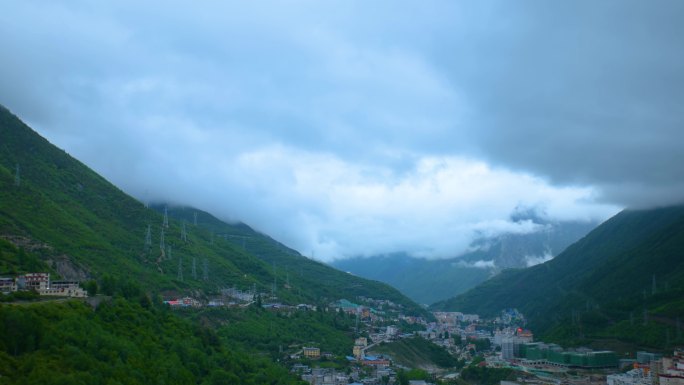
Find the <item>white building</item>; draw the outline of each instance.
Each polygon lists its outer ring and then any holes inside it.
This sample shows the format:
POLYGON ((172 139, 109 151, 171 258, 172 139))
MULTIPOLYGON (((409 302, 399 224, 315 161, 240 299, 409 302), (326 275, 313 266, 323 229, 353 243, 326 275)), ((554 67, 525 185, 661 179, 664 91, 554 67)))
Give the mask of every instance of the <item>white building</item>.
POLYGON ((650 373, 645 373, 643 369, 640 368, 631 370, 625 373, 613 374, 607 376, 607 385, 650 385, 653 383, 653 379, 650 373))

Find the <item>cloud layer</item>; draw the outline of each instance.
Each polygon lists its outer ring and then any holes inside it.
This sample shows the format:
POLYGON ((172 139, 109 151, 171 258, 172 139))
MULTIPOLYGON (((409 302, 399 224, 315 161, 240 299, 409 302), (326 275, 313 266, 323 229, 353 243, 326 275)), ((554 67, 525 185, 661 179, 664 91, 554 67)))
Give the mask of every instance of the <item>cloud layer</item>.
POLYGON ((625 206, 641 207, 681 202, 684 195, 684 129, 684 60, 681 47, 683 2, 666 0, 647 3, 633 1, 575 1, 562 4, 541 1, 429 2, 270 2, 257 5, 214 1, 191 6, 183 2, 114 2, 110 3, 22 1, 7 7, 0 16, 0 47, 3 51, 0 78, 0 101, 47 137, 138 198, 192 204, 224 217, 244 221, 307 254, 322 259, 398 251, 429 257, 452 256, 465 250, 474 235, 536 230, 508 220, 516 206, 538 207, 557 220, 603 219, 625 206))

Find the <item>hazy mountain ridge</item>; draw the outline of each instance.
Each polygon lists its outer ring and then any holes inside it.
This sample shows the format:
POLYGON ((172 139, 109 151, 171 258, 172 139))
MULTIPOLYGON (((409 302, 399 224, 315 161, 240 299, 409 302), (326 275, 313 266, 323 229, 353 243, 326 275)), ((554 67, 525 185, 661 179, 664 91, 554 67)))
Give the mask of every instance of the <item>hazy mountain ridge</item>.
POLYGON ((547 260, 561 252, 568 246, 585 235, 596 226, 596 222, 553 222, 536 215, 533 210, 518 210, 510 217, 514 222, 531 221, 538 227, 537 231, 525 234, 506 234, 495 237, 481 238, 472 243, 473 250, 459 257, 439 260, 429 260, 412 257, 404 253, 400 253, 371 257, 361 257, 334 261, 333 266, 360 276, 385 282, 397 288, 417 302, 428 304, 443 300, 464 292, 507 268, 524 268, 547 260))
MULTIPOLYGON (((389 286, 349 275, 307 258, 243 224, 227 224, 204 212, 190 208, 170 207, 168 227, 163 225, 163 215, 129 196, 81 163, 53 145, 32 130, 6 109, 0 108, 0 224, 0 235, 6 239, 26 239, 49 246, 31 254, 44 263, 51 259, 67 260, 81 271, 80 275, 100 279, 105 275, 130 279, 140 284, 145 290, 164 291, 216 290, 220 286, 234 286, 270 292, 274 281, 280 298, 287 301, 316 302, 360 295, 371 297, 379 295, 405 305, 417 312, 423 312, 416 305, 389 286), (243 248, 239 238, 220 237, 229 234, 247 239, 247 247, 243 248), (148 227, 150 231, 149 245, 146 240, 148 227), (165 239, 163 250, 161 244, 162 231, 165 239), (186 232, 186 240, 182 239, 183 227, 186 232), (204 264, 209 273, 204 277, 204 264), (196 273, 191 275, 193 263, 196 273)), ((25 271, 25 267, 12 260, 2 261, 5 269, 0 274, 25 271)))
POLYGON ((528 269, 507 271, 454 298, 435 304, 432 308, 474 312, 485 315, 494 315, 503 308, 516 307, 528 316, 532 327, 557 339, 575 341, 587 338, 615 338, 657 347, 682 342, 680 330, 673 327, 684 315, 684 228, 684 205, 646 210, 625 210, 607 221, 552 260, 528 269))

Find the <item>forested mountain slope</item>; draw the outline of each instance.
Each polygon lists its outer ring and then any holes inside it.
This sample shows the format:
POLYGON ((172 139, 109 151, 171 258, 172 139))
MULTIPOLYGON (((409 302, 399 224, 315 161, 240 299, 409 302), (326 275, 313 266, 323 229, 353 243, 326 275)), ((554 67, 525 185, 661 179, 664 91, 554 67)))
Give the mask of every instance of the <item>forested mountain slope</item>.
POLYGON ((551 261, 528 269, 506 271, 458 297, 436 304, 433 308, 456 310, 492 315, 504 308, 516 307, 528 316, 532 327, 557 339, 580 340, 591 338, 616 338, 656 347, 683 342, 680 321, 684 316, 684 205, 646 210, 625 210, 607 221, 551 261))
POLYGON ((414 303, 389 286, 349 275, 307 258, 243 224, 227 224, 202 211, 188 208, 169 207, 166 225, 162 206, 151 209, 123 192, 81 163, 41 137, 4 108, 0 107, 0 239, 8 258, 0 258, 0 275, 28 271, 27 259, 56 275, 72 279, 101 278, 106 275, 134 281, 146 290, 179 292, 195 290, 210 292, 222 287, 254 288, 266 292, 276 291, 282 300, 297 302, 331 301, 343 297, 364 296, 386 298, 405 305, 413 312, 423 312, 414 303), (16 256, 22 248, 22 257, 16 256))

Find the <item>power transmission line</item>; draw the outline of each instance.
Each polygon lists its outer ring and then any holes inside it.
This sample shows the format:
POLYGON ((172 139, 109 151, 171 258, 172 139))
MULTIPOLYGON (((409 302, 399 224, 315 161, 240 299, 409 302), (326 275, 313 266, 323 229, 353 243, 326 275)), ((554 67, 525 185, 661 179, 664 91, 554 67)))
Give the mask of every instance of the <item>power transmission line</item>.
POLYGON ((15 181, 15 186, 20 186, 21 181, 20 172, 20 168, 19 163, 16 164, 15 181))
POLYGON ((160 237, 160 243, 161 257, 164 258, 165 256, 165 248, 166 250, 165 243, 165 234, 164 229, 162 226, 160 237))
POLYGON ((145 238, 144 249, 145 253, 147 253, 150 251, 151 245, 151 227, 149 224, 147 227, 145 238))
POLYGON ((167 206, 166 205, 164 209, 163 226, 164 228, 168 228, 169 227, 168 214, 167 206))

